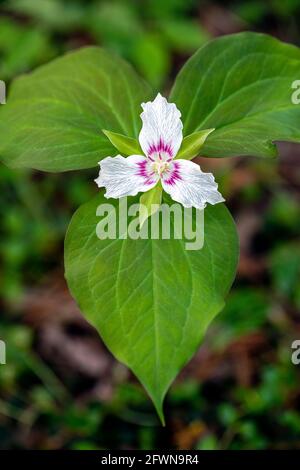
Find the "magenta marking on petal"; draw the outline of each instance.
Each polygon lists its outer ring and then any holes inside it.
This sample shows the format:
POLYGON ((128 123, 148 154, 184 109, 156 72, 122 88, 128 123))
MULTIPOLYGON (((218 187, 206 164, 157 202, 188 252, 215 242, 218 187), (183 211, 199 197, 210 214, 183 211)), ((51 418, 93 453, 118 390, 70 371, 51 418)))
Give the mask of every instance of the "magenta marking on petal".
POLYGON ((143 176, 143 175, 147 174, 147 161, 145 160, 142 161, 137 163, 138 169, 138 174, 143 176))
POLYGON ((172 160, 173 154, 173 152, 171 147, 170 144, 165 143, 161 137, 160 136, 159 142, 156 144, 151 144, 148 149, 148 157, 150 158, 153 153, 158 153, 159 155, 160 160, 161 158, 160 153, 168 153, 172 160))
POLYGON ((180 167, 179 163, 175 161, 173 164, 173 168, 170 172, 170 175, 168 179, 164 179, 164 183, 168 185, 174 186, 175 185, 177 181, 182 180, 182 176, 180 174, 180 167))
POLYGON ((152 170, 152 172, 147 172, 147 160, 142 161, 137 163, 138 168, 137 175, 142 177, 145 179, 144 184, 149 185, 153 184, 155 182, 151 177, 155 174, 152 170))

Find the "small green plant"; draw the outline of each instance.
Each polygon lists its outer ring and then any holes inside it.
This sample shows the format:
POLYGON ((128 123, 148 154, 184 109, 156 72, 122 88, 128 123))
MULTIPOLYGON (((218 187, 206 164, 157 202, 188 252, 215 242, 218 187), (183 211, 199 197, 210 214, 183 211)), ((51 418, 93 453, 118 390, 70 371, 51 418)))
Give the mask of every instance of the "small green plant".
MULTIPOLYGON (((235 225, 225 204, 205 207, 205 244, 200 251, 185 251, 183 239, 131 239, 99 240, 96 234, 97 207, 106 201, 101 192, 77 210, 71 221, 65 241, 65 262, 66 278, 71 291, 86 317, 95 327, 112 353, 135 373, 152 398, 160 417, 164 421, 162 406, 164 397, 176 375, 197 349, 211 321, 221 310, 235 275, 238 256, 238 244, 235 225)), ((110 156, 115 157, 121 144, 137 148, 141 125, 140 118, 140 103, 153 100, 156 94, 122 59, 96 47, 89 47, 68 54, 14 81, 6 105, 0 109, 0 157, 9 167, 22 167, 54 172, 95 168, 95 177, 98 162, 110 156)), ((300 142, 300 108, 291 101, 292 83, 300 77, 300 49, 261 34, 243 33, 218 39, 202 47, 185 65, 177 77, 169 97, 181 112, 183 127, 183 143, 191 143, 181 150, 187 152, 186 160, 197 155, 217 158, 242 155, 272 158, 277 155, 276 140, 300 142), (195 150, 194 139, 204 132, 205 136, 195 150)), ((138 196, 131 196, 130 205, 138 201, 138 196)), ((170 204, 169 198, 162 194, 162 202, 170 204)))

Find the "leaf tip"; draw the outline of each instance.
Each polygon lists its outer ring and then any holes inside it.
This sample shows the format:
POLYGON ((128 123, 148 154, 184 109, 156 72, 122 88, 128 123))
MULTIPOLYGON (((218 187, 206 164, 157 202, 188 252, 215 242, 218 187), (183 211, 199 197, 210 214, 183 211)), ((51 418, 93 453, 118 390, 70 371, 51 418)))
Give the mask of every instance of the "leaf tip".
POLYGON ((267 141, 268 151, 268 152, 265 156, 271 159, 277 159, 279 156, 279 151, 277 146, 275 142, 271 141, 267 141))
POLYGON ((163 409, 163 401, 158 401, 160 402, 153 401, 156 410, 162 426, 165 427, 166 425, 163 409))

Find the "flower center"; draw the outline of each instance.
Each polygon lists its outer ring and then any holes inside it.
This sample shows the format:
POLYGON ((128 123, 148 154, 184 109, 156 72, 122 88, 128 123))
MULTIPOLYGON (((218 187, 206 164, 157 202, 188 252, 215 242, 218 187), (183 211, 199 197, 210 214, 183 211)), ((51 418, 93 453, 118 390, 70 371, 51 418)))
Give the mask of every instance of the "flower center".
POLYGON ((157 173, 160 176, 167 171, 169 167, 169 163, 165 161, 156 161, 152 163, 152 167, 153 171, 157 173))

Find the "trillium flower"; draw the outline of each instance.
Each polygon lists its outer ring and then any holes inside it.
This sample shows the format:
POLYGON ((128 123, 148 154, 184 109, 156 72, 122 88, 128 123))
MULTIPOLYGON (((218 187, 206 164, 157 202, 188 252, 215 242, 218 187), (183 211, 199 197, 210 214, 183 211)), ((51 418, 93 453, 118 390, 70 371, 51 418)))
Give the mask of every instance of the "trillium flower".
POLYGON ((106 187, 105 198, 120 198, 126 196, 134 196, 141 192, 147 192, 160 182, 163 188, 173 199, 187 208, 194 207, 198 209, 204 209, 207 203, 214 204, 225 201, 217 189, 218 186, 212 174, 202 172, 199 165, 190 161, 182 159, 175 159, 183 141, 181 114, 174 103, 170 103, 159 93, 153 102, 142 103, 143 112, 141 113, 142 127, 139 136, 139 142, 144 155, 132 155, 125 158, 120 155, 105 158, 99 162, 100 168, 99 176, 95 181, 99 187, 106 187))

